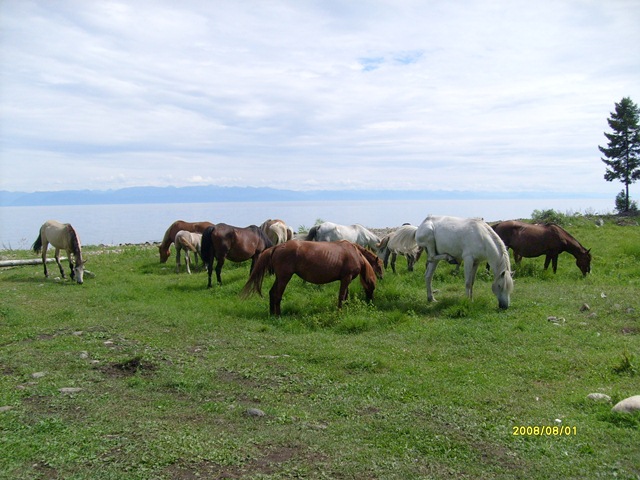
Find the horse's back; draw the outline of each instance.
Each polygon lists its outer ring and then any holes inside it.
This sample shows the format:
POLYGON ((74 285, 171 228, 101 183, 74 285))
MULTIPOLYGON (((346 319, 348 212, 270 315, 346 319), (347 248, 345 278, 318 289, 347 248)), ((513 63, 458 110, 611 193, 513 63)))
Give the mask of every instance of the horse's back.
POLYGON ((430 256, 445 253, 459 259, 469 255, 476 257, 485 257, 484 248, 489 238, 493 241, 488 243, 494 243, 495 239, 491 237, 490 231, 497 236, 483 220, 476 218, 465 218, 446 216, 428 216, 416 230, 415 237, 418 245, 426 248, 430 256))

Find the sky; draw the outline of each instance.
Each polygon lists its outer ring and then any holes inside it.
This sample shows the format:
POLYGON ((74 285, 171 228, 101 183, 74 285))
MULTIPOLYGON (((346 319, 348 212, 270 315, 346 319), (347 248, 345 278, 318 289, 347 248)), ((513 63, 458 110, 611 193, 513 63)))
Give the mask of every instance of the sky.
MULTIPOLYGON (((492 0, 391 0, 387 1, 341 0, 200 0, 126 0, 0 0, 0 190, 23 191, 202 185, 270 187, 296 190, 345 189, 544 192, 616 197, 623 184, 605 181, 598 145, 606 146, 607 119, 623 96, 640 104, 640 3, 636 0, 492 0)), ((631 195, 640 196, 640 186, 633 185, 631 195)))

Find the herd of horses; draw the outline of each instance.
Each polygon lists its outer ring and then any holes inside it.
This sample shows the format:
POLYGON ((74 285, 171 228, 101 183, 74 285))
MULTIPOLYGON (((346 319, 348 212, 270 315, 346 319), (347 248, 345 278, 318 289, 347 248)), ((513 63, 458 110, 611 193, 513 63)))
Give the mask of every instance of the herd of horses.
MULTIPOLYGON (((175 221, 167 230, 159 247, 160 260, 163 264, 169 259, 171 243, 176 247, 176 272, 180 271, 181 251, 184 251, 186 270, 190 273, 190 251, 197 261, 199 255, 208 272, 207 288, 211 288, 214 265, 218 284, 222 283, 221 272, 226 259, 238 263, 251 260, 250 275, 241 293, 244 298, 253 293, 261 294, 263 279, 268 272, 276 275, 269 293, 269 312, 280 316, 282 298, 287 285, 294 274, 311 283, 324 284, 339 281, 338 309, 347 298, 349 284, 359 275, 367 300, 372 301, 377 279, 381 278, 390 258, 394 274, 397 255, 405 255, 410 272, 422 253, 426 250, 427 262, 425 277, 428 301, 434 301, 432 279, 438 263, 443 260, 464 267, 466 295, 472 300, 474 282, 479 265, 486 263, 493 274, 492 290, 501 309, 509 308, 513 284, 508 248, 512 250, 516 264, 523 258, 545 256, 544 269, 551 265, 556 274, 558 257, 563 251, 572 254, 584 277, 590 272, 591 253, 564 229, 555 224, 532 224, 516 221, 504 221, 490 226, 481 219, 444 216, 429 216, 418 226, 405 224, 382 238, 360 225, 341 225, 325 222, 315 226, 304 236, 298 236, 280 219, 269 219, 259 226, 237 227, 223 223, 175 221)), ((71 225, 50 220, 44 223, 31 249, 42 254, 45 276, 47 276, 46 253, 49 242, 55 247, 55 257, 63 279, 65 275, 59 259, 60 250, 67 250, 72 278, 82 284, 84 263, 78 235, 71 225)))

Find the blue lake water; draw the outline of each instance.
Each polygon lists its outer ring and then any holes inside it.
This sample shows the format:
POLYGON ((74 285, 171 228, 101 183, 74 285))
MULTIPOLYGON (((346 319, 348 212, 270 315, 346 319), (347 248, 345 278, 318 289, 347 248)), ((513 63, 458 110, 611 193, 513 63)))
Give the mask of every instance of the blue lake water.
POLYGON ((28 249, 36 238, 40 227, 46 220, 53 219, 72 224, 80 235, 82 244, 87 245, 159 242, 170 224, 176 220, 222 222, 237 226, 258 225, 268 218, 281 218, 295 230, 302 226, 309 227, 314 225, 317 219, 343 224, 359 223, 370 228, 395 227, 407 222, 417 225, 429 214, 451 215, 465 217, 481 217, 488 221, 522 218, 530 218, 534 210, 552 209, 564 213, 612 213, 614 199, 588 198, 584 199, 527 199, 475 200, 365 201, 211 203, 187 204, 160 204, 0 207, 0 249, 28 249))

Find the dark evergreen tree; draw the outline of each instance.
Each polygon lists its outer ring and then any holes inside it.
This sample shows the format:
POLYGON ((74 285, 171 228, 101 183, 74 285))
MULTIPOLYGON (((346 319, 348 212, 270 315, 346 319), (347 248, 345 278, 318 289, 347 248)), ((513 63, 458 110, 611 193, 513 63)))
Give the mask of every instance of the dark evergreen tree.
POLYGON ((629 185, 640 179, 640 111, 638 107, 629 97, 625 97, 620 102, 615 104, 615 110, 607 121, 613 132, 604 134, 608 141, 607 147, 598 146, 606 158, 600 158, 608 166, 604 176, 606 181, 620 180, 625 186, 625 193, 624 212, 628 212, 630 207, 629 194, 629 185))

